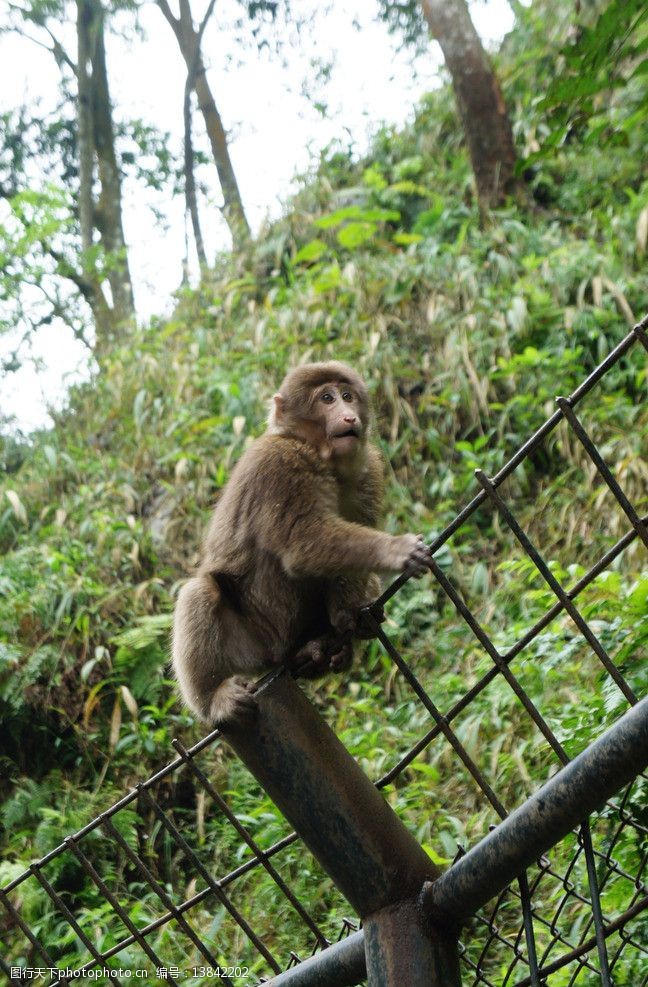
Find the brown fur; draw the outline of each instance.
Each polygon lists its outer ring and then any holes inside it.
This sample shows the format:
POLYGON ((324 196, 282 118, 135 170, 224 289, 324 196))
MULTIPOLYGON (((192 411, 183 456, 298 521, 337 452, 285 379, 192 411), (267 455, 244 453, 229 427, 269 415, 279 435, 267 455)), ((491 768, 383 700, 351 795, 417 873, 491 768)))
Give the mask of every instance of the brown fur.
POLYGON ((349 630, 359 607, 374 599, 379 585, 371 572, 397 571, 409 566, 423 572, 425 549, 415 535, 392 536, 375 530, 381 508, 383 481, 381 459, 376 449, 367 443, 368 401, 365 386, 353 369, 336 362, 301 366, 288 374, 275 398, 267 433, 250 446, 234 469, 215 510, 204 543, 203 558, 197 575, 182 588, 176 605, 173 641, 173 662, 182 694, 192 710, 206 722, 221 722, 241 716, 255 704, 247 678, 300 655, 339 669, 350 661, 350 649, 340 650, 339 634, 349 630), (342 429, 357 429, 358 439, 340 436, 342 429))

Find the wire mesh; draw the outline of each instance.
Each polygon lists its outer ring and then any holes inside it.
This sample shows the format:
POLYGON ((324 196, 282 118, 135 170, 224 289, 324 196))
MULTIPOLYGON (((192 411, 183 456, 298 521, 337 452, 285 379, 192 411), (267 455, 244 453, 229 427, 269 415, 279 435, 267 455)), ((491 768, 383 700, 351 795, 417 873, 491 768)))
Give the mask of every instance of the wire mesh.
MULTIPOLYGON (((494 825, 513 807, 497 789, 498 750, 479 745, 470 729, 470 714, 478 696, 491 696, 495 731, 513 738, 524 723, 523 750, 508 749, 531 790, 595 737, 602 724, 585 722, 566 743, 564 725, 541 709, 533 683, 539 664, 559 641, 572 657, 574 674, 586 674, 605 697, 610 722, 636 701, 639 659, 626 648, 611 654, 610 635, 578 598, 632 546, 648 547, 648 518, 623 490, 614 470, 589 433, 584 399, 629 352, 648 348, 644 319, 541 426, 495 476, 476 470, 479 492, 433 541, 431 572, 439 594, 456 612, 456 644, 469 659, 470 672, 452 697, 435 693, 435 677, 419 671, 429 656, 403 657, 404 646, 379 623, 378 613, 409 580, 399 577, 372 607, 378 640, 416 702, 415 725, 429 723, 377 780, 378 786, 406 802, 414 766, 428 764, 434 748, 448 778, 460 772, 478 804, 486 804, 494 825), (516 515, 509 480, 560 427, 579 445, 591 477, 604 486, 625 524, 613 544, 568 584, 569 569, 557 570, 516 515), (487 510, 527 565, 521 600, 533 570, 535 599, 546 600, 544 612, 515 628, 489 628, 493 614, 472 606, 443 558, 445 549, 469 521, 487 510), (542 751, 538 764, 525 767, 524 750, 542 751), (541 738, 541 749, 528 740, 533 731, 541 738)), ((232 793, 221 790, 220 734, 216 730, 189 749, 174 740, 177 758, 0 888, 4 919, 0 926, 0 969, 11 982, 71 983, 83 979, 114 983, 129 979, 236 984, 261 982, 358 928, 341 897, 312 865, 308 900, 300 900, 293 887, 303 867, 303 846, 259 796, 260 813, 236 810, 232 793), (205 838, 204 815, 208 808, 222 820, 217 845, 205 838), (102 908, 84 908, 84 880, 99 890, 102 908), (293 936, 293 948, 279 953, 279 927, 293 936)), ((648 985, 648 940, 646 866, 648 855, 648 779, 642 775, 473 918, 461 940, 465 984, 504 987, 648 985)), ((434 819, 413 821, 435 844, 434 819)))

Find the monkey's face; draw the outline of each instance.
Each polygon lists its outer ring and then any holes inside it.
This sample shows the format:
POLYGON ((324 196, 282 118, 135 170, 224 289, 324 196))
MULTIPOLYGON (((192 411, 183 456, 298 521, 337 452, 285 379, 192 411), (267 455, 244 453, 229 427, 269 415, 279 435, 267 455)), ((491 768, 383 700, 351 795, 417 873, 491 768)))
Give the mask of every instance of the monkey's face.
POLYGON ((320 427, 322 435, 329 447, 331 456, 337 459, 354 455, 364 439, 366 428, 366 417, 365 410, 359 396, 349 384, 335 381, 326 383, 315 389, 312 398, 312 408, 313 418, 320 427))
POLYGON ((304 439, 316 449, 323 459, 334 459, 338 472, 346 463, 351 469, 357 461, 356 454, 365 450, 369 409, 367 392, 363 381, 353 369, 334 360, 326 363, 305 364, 290 372, 283 381, 280 392, 274 395, 269 421, 269 432, 304 439))

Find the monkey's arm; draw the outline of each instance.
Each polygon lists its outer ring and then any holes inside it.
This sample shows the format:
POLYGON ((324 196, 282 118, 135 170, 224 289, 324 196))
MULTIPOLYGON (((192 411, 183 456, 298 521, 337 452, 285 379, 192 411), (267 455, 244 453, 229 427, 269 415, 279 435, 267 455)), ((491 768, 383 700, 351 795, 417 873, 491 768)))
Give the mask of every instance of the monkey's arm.
POLYGON ((408 569, 419 575, 428 568, 429 554, 422 538, 413 534, 393 536, 339 516, 337 512, 337 495, 334 481, 315 468, 305 470, 303 460, 298 468, 283 469, 282 482, 267 485, 263 501, 256 514, 255 532, 259 546, 279 558, 288 576, 335 577, 348 574, 374 572, 396 572, 408 569))
MULTIPOLYGON (((247 460, 246 476, 241 477, 240 487, 247 490, 245 503, 237 510, 239 517, 247 513, 250 532, 257 546, 278 558, 289 577, 310 576, 323 578, 369 572, 399 572, 408 568, 414 574, 422 574, 429 566, 429 554, 423 540, 416 535, 390 535, 339 515, 339 492, 336 480, 329 467, 322 463, 316 452, 301 443, 270 436, 275 440, 258 447, 263 456, 247 460)), ((352 517, 358 517, 358 511, 352 510, 352 517)))
POLYGON ((318 518, 296 518, 285 533, 286 537, 273 546, 289 576, 335 577, 342 573, 363 571, 397 572, 410 568, 414 574, 423 573, 429 566, 429 553, 422 538, 412 534, 394 536, 342 520, 333 514, 323 514, 318 518))

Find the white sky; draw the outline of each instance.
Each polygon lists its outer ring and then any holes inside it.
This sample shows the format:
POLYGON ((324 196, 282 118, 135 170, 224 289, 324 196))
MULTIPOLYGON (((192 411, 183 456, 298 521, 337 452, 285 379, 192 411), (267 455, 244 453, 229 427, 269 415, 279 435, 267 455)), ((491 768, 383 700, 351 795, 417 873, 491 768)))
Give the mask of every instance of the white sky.
MULTIPOLYGON (((430 44, 429 56, 414 61, 410 51, 397 51, 383 24, 374 21, 376 6, 372 0, 338 0, 313 39, 304 38, 299 52, 285 49, 288 68, 249 49, 242 64, 223 65, 226 39, 218 34, 218 14, 227 0, 220 0, 202 42, 211 85, 226 127, 230 130, 230 149, 247 215, 255 231, 267 215, 277 215, 290 192, 294 175, 306 170, 313 154, 336 137, 347 143, 351 134, 359 154, 366 148, 369 136, 381 122, 401 124, 408 119, 418 98, 435 85, 440 58, 438 46, 430 44), (326 88, 317 96, 329 106, 324 120, 300 93, 312 58, 334 59, 334 71, 326 88), (359 32, 352 29, 354 18, 363 28, 359 32)), ((129 43, 111 34, 107 39, 108 70, 115 113, 140 118, 172 133, 180 150, 185 69, 174 37, 160 11, 152 3, 144 5, 140 19, 147 38, 129 43)), ((183 202, 179 199, 154 203, 169 217, 169 232, 156 229, 142 188, 125 188, 125 230, 140 319, 170 312, 173 290, 179 285, 184 247, 183 202)), ((0 412, 15 415, 24 430, 48 424, 47 406, 60 404, 68 382, 88 374, 88 353, 61 323, 40 331, 34 349, 45 366, 39 374, 30 365, 0 380, 0 412)), ((39 97, 47 105, 57 92, 60 78, 52 57, 25 39, 0 36, 0 111, 39 97)), ((481 0, 470 5, 474 23, 485 44, 496 43, 512 26, 512 13, 506 0, 481 0)), ((219 191, 215 180, 212 203, 201 201, 201 218, 210 256, 229 241, 218 209, 219 191)), ((295 0, 299 10, 318 8, 317 0, 295 0)), ((11 340, 0 338, 0 358, 11 350, 11 340)), ((193 0, 196 18, 206 7, 204 0, 193 0)), ((202 123, 196 114, 193 128, 198 135, 202 123)), ((74 53, 74 33, 65 36, 74 53)))

